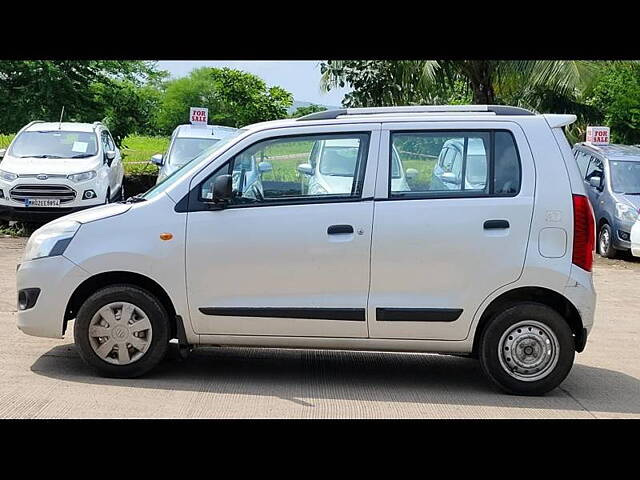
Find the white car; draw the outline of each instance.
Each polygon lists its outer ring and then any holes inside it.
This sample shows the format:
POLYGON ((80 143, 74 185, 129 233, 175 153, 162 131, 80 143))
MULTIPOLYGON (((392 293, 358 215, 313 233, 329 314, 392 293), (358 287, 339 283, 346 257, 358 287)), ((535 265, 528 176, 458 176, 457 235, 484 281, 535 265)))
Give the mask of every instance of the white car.
POLYGON ((370 108, 318 112, 309 116, 251 125, 220 142, 142 196, 67 216, 44 226, 30 237, 17 272, 18 306, 17 325, 25 334, 62 339, 72 322, 75 341, 82 358, 102 376, 133 377, 145 374, 164 358, 171 338, 185 351, 201 346, 234 346, 343 349, 462 354, 477 358, 490 381, 511 394, 541 394, 558 386, 570 371, 576 352, 582 352, 593 324, 596 298, 592 278, 595 220, 575 161, 562 129, 576 119, 574 115, 537 115, 516 107, 471 105, 370 108), (462 182, 456 191, 428 180, 438 158, 429 153, 452 138, 482 141, 488 155, 484 189, 466 192, 462 182), (339 167, 352 184, 340 193, 303 193, 296 167, 299 158, 309 158, 315 142, 338 137, 357 145, 356 163, 348 155, 339 167), (244 196, 243 182, 233 182, 234 173, 245 158, 270 159, 273 168, 260 198, 244 196), (424 181, 393 185, 393 146, 424 174, 424 181))
POLYGON ((107 128, 100 123, 48 123, 37 121, 29 124, 20 130, 6 150, 0 150, 0 218, 36 222, 47 221, 75 211, 124 199, 123 183, 124 173, 120 152, 107 128))
MULTIPOLYGON (((358 157, 359 144, 357 140, 340 138, 315 141, 308 162, 298 165, 297 169, 299 173, 303 174, 308 183, 302 186, 302 192, 309 195, 324 194, 341 194, 350 193, 353 182, 353 174, 358 157)), ((413 178, 418 174, 417 170, 413 169, 404 170, 397 149, 392 147, 392 185, 395 190, 410 191, 406 177, 413 178)))
POLYGON ((197 126, 187 124, 180 125, 173 131, 168 149, 166 155, 160 154, 152 155, 151 162, 160 167, 157 179, 157 183, 161 182, 178 169, 190 161, 204 151, 210 148, 222 139, 234 134, 238 130, 235 128, 215 125, 197 126))
POLYGON ((631 243, 631 252, 633 256, 640 257, 640 219, 636 220, 636 221, 631 229, 630 237, 631 243))

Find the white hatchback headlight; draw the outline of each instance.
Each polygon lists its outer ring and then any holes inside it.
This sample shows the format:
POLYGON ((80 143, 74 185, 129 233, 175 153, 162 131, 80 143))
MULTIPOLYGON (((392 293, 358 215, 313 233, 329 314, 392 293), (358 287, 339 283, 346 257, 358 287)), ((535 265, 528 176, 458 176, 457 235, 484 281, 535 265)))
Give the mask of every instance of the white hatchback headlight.
POLYGON ((636 208, 624 203, 616 203, 615 208, 616 206, 616 216, 618 219, 630 222, 635 222, 638 218, 638 211, 636 208))
POLYGON ((90 180, 96 177, 97 174, 96 171, 87 171, 89 172, 85 172, 74 174, 68 175, 67 178, 72 181, 78 183, 90 180))
POLYGON ((72 220, 62 220, 52 222, 36 230, 31 236, 27 243, 24 253, 23 261, 31 260, 44 257, 62 255, 81 225, 80 223, 72 220))
POLYGON ((0 178, 6 181, 10 181, 8 182, 15 180, 18 176, 18 175, 14 173, 1 170, 0 171, 0 178))

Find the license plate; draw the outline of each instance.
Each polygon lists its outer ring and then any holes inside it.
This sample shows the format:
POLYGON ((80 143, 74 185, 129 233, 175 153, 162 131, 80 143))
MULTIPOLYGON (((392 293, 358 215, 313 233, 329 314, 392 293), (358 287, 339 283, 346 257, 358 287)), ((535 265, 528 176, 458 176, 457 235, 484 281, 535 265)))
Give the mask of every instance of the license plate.
POLYGON ((56 207, 60 206, 60 199, 41 199, 43 198, 35 199, 30 199, 28 198, 24 200, 25 204, 25 207, 56 207))

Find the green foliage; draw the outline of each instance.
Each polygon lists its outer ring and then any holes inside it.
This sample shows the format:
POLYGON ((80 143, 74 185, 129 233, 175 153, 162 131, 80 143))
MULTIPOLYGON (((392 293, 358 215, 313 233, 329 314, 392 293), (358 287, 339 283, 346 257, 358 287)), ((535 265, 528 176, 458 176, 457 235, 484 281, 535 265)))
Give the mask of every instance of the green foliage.
POLYGON ((611 128, 611 143, 640 144, 640 64, 629 62, 620 62, 610 66, 598 79, 587 101, 590 106, 602 113, 602 123, 611 128))
POLYGON ((66 107, 64 121, 92 122, 104 118, 109 113, 104 102, 117 96, 114 92, 106 93, 110 89, 120 91, 123 82, 140 85, 147 81, 156 81, 163 76, 156 71, 154 62, 132 61, 114 61, 92 60, 84 61, 64 60, 28 61, 6 60, 0 63, 0 133, 15 132, 32 120, 59 121, 62 106, 66 107), (98 90, 103 98, 95 95, 98 90))
POLYGON ((167 82, 165 91, 157 118, 157 125, 160 133, 169 134, 177 125, 189 122, 189 107, 204 107, 209 109, 209 123, 237 127, 257 122, 285 118, 287 114, 287 109, 293 102, 292 95, 279 87, 267 87, 264 81, 252 74, 227 68, 216 68, 202 67, 192 71, 188 76, 167 82))
POLYGON ((124 139, 121 151, 126 175, 141 174, 157 174, 159 168, 149 162, 152 155, 159 153, 165 153, 168 147, 170 139, 168 137, 154 136, 129 136, 124 139))
POLYGON ((310 114, 327 110, 327 108, 316 104, 313 104, 299 107, 291 114, 291 118, 298 118, 310 114))
POLYGON ((15 136, 15 134, 0 134, 0 148, 4 149, 8 148, 9 145, 15 136))

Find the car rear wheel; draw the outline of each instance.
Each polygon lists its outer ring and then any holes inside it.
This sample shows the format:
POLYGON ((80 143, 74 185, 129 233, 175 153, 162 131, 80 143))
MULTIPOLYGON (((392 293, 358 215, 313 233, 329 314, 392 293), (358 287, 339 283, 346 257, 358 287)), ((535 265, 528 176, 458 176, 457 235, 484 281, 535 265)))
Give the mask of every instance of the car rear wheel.
POLYGON ((605 223, 601 228, 598 237, 598 253, 603 257, 612 259, 616 257, 617 251, 613 246, 613 236, 611 227, 605 223))
POLYGON ((130 285, 116 285, 101 289, 89 297, 79 309, 75 323, 74 332, 75 342, 84 361, 102 375, 112 377, 129 378, 143 375, 157 365, 166 355, 169 342, 169 318, 162 304, 150 293, 138 287, 130 285))
POLYGON ((479 357, 482 368, 487 376, 496 386, 510 394, 523 395, 541 395, 557 387, 567 376, 573 364, 575 353, 575 346, 571 330, 564 318, 554 310, 546 305, 535 303, 523 303, 509 308, 495 316, 482 332, 479 347, 479 357))

